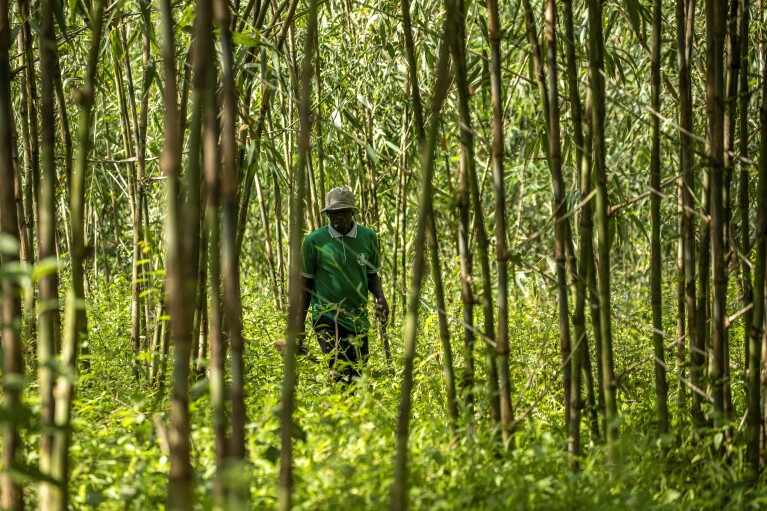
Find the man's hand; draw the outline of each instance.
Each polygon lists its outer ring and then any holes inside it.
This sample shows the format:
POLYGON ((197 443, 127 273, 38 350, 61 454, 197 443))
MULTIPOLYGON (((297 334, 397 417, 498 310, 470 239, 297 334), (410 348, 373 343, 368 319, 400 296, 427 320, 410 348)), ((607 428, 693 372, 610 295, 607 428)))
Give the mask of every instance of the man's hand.
POLYGON ((376 312, 376 318, 380 321, 382 325, 386 325, 388 322, 388 320, 390 309, 385 297, 382 296, 376 300, 375 308, 376 312))

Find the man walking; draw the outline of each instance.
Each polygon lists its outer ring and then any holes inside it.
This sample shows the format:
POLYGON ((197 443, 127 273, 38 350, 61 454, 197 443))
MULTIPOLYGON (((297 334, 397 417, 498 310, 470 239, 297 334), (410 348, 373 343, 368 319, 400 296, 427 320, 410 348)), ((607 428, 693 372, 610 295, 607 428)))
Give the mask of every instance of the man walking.
POLYGON ((330 189, 326 197, 326 206, 322 211, 329 219, 329 224, 309 234, 303 241, 301 257, 302 263, 301 273, 304 290, 300 325, 304 325, 309 306, 312 312, 312 324, 319 341, 322 352, 328 357, 333 380, 351 383, 353 377, 360 376, 360 367, 368 358, 368 332, 370 325, 367 309, 369 292, 375 297, 376 318, 384 324, 388 321, 389 307, 384 295, 379 275, 380 257, 378 237, 373 230, 354 222, 354 215, 357 210, 352 190, 346 186, 330 189))

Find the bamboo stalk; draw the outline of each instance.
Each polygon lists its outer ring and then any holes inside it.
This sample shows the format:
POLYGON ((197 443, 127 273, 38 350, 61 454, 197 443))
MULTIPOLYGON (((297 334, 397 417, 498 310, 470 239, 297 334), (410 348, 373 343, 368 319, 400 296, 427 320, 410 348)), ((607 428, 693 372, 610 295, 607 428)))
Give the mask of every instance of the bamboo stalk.
MULTIPOLYGON (((162 0, 160 4, 162 33, 161 51, 165 76, 164 100, 166 111, 164 126, 166 139, 163 151, 162 168, 166 178, 168 193, 168 211, 166 224, 167 262, 166 286, 169 311, 172 318, 171 331, 174 353, 173 388, 170 406, 170 470, 168 484, 168 510, 187 510, 193 507, 193 471, 190 458, 191 444, 190 440, 189 395, 188 380, 192 333, 191 328, 194 300, 192 294, 196 286, 197 264, 199 255, 200 209, 200 139, 202 100, 202 90, 205 78, 196 68, 189 145, 189 157, 186 172, 186 207, 182 209, 180 194, 181 144, 180 122, 178 104, 172 10, 169 0, 162 0)), ((195 64, 204 68, 211 45, 209 2, 200 1, 197 6, 195 64)))
POLYGON ((611 318, 609 222, 608 213, 609 201, 605 163, 605 125, 604 48, 602 22, 602 0, 588 0, 589 36, 590 85, 593 100, 592 113, 593 145, 593 158, 596 181, 596 205, 599 261, 598 274, 599 310, 601 334, 601 347, 602 383, 605 405, 606 436, 608 445, 608 455, 611 461, 618 461, 617 443, 619 435, 617 393, 614 371, 611 318))
POLYGON ((297 161, 292 170, 294 187, 291 196, 289 296, 289 310, 286 337, 287 341, 283 359, 284 371, 280 418, 281 428, 281 448, 278 490, 278 510, 288 511, 292 508, 293 476, 293 412, 295 399, 297 338, 304 328, 302 311, 304 290, 302 286, 301 267, 301 244, 303 236, 303 227, 305 187, 305 164, 310 155, 310 139, 312 128, 311 122, 312 60, 316 38, 318 14, 318 0, 310 0, 303 58, 301 70, 301 86, 298 106, 300 127, 297 161))
MULTIPOLYGON (((666 378, 664 340, 662 313, 662 262, 660 228, 661 228, 660 207, 661 168, 660 153, 660 120, 658 116, 651 116, 651 156, 650 171, 651 207, 651 300, 653 332, 652 336, 655 356, 655 390, 659 437, 666 434, 669 428, 668 405, 668 386, 666 378)), ((661 101, 660 96, 661 80, 660 49, 662 17, 661 0, 653 0, 653 24, 651 58, 651 102, 653 111, 660 112, 661 101)))
POLYGON ((408 484, 407 479, 407 462, 415 348, 418 323, 418 312, 425 257, 426 235, 432 199, 432 179, 434 171, 435 151, 440 121, 440 114, 449 85, 449 46, 455 42, 460 16, 456 5, 459 1, 445 0, 446 19, 436 71, 437 76, 431 103, 431 114, 424 148, 421 154, 422 184, 422 195, 420 203, 416 233, 415 258, 409 295, 404 337, 405 353, 405 364, 400 392, 400 399, 397 429, 394 480, 391 489, 390 510, 395 511, 404 511, 407 507, 408 484))
POLYGON ((96 0, 93 5, 92 21, 93 27, 85 82, 76 97, 79 107, 78 141, 79 147, 70 182, 70 216, 72 239, 71 268, 72 272, 68 294, 64 334, 61 356, 61 371, 56 380, 55 431, 50 475, 59 484, 50 488, 50 501, 41 501, 42 509, 60 511, 69 510, 69 449, 71 441, 71 418, 77 371, 78 356, 81 344, 87 341, 87 322, 84 287, 85 255, 85 187, 88 164, 87 160, 91 147, 91 127, 95 85, 102 31, 104 5, 103 0, 96 0))
MULTIPOLYGON (((14 197, 14 188, 6 185, 13 182, 14 171, 12 157, 12 128, 13 118, 11 97, 9 53, 10 45, 9 5, 7 0, 0 0, 0 182, 5 183, 0 189, 0 234, 10 240, 19 241, 18 221, 14 197)), ((21 307, 19 282, 11 277, 0 280, 2 295, 2 311, 0 315, 3 353, 2 404, 4 410, 12 410, 20 405, 23 389, 23 374, 22 341, 16 326, 21 318, 21 307)), ((9 472, 22 458, 23 446, 17 424, 11 421, 3 424, 1 429, 3 446, 0 475, 0 507, 14 511, 24 510, 23 491, 21 484, 13 479, 9 472)), ((7 252, 0 252, 0 264, 11 264, 19 260, 18 249, 7 252)))
MULTIPOLYGON (((53 5, 51 0, 45 0, 41 5, 40 64, 42 90, 41 121, 41 176, 39 198, 39 216, 38 241, 40 261, 57 262, 55 236, 56 229, 55 204, 56 167, 55 162, 55 50, 55 31, 53 23, 53 5)), ((38 362, 38 374, 41 404, 41 423, 50 428, 43 431, 40 440, 40 471, 47 476, 51 474, 53 450, 53 429, 55 413, 53 390, 55 376, 52 369, 59 337, 59 316, 57 271, 53 271, 39 281, 40 305, 39 309, 38 362)), ((41 482, 39 489, 41 509, 51 509, 54 504, 55 486, 47 482, 41 482)))

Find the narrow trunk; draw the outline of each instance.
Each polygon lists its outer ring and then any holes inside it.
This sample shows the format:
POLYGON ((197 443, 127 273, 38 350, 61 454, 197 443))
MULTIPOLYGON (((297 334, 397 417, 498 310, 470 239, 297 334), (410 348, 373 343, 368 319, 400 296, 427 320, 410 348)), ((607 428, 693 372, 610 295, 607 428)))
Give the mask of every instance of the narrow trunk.
POLYGON ((613 461, 618 460, 617 443, 619 434, 617 397, 612 342, 610 280, 610 258, 607 177, 605 155, 605 101, 603 39, 602 22, 602 0, 588 0, 589 34, 590 50, 589 54, 590 68, 589 81, 593 99, 592 116, 593 142, 593 158, 596 181, 596 207, 598 238, 598 252, 599 258, 598 277, 599 310, 601 334, 601 347, 602 383, 605 405, 606 438, 608 443, 608 456, 613 461))
POLYGON ((554 256, 556 267, 558 298, 560 351, 562 362, 564 397, 565 426, 569 425, 570 416, 572 375, 569 315, 566 249, 569 230, 565 192, 565 187, 562 171, 559 98, 558 93, 558 79, 556 37, 556 7, 553 0, 547 0, 546 9, 546 35, 548 78, 548 137, 550 168, 552 178, 555 243, 554 256))
POLYGON ((492 277, 490 272, 488 240, 484 222, 483 207, 480 196, 479 182, 475 166, 474 138, 469 105, 469 86, 467 72, 465 24, 466 12, 463 0, 458 0, 456 13, 457 26, 450 44, 454 64, 460 121, 461 161, 467 173, 472 204, 474 208, 474 224, 483 285, 482 301, 483 305, 483 333, 486 343, 487 385, 487 397, 489 402, 491 418, 495 424, 500 424, 500 403, 498 382, 497 353, 494 347, 495 339, 495 329, 492 293, 492 277))
MULTIPOLYGON (((685 289, 687 312, 687 331, 689 350, 690 380, 695 389, 702 388, 703 374, 705 331, 705 326, 706 308, 703 299, 707 286, 707 269, 700 274, 701 284, 705 281, 706 285, 700 288, 700 295, 696 296, 695 241, 695 212, 694 208, 695 182, 693 171, 694 155, 692 144, 693 124, 691 76, 690 65, 692 42, 692 31, 695 8, 695 0, 676 0, 677 60, 680 102, 679 111, 679 125, 680 147, 679 158, 683 184, 683 252, 685 289)), ((697 429, 704 425, 701 396, 694 390, 691 394, 691 413, 693 424, 697 429)), ((700 257, 708 253, 708 245, 704 243, 706 236, 702 235, 701 242, 700 257)))
POLYGON ((85 80, 82 88, 77 92, 76 99, 79 105, 78 143, 79 147, 70 182, 71 262, 71 279, 68 293, 63 343, 61 353, 61 374, 57 377, 55 393, 55 429, 50 475, 59 484, 50 489, 49 500, 41 502, 41 509, 52 511, 65 511, 69 509, 69 450, 71 439, 71 418, 79 350, 81 345, 87 341, 87 323, 84 286, 85 256, 85 186, 91 140, 92 111, 101 37, 104 6, 103 0, 96 0, 93 5, 92 18, 92 35, 85 80))
POLYGON ((196 23, 194 90, 189 142, 189 156, 186 171, 186 203, 183 208, 180 193, 180 179, 182 156, 180 124, 177 96, 174 31, 170 0, 162 0, 160 4, 162 33, 162 58, 165 75, 164 104, 166 110, 164 123, 165 143, 163 150, 162 168, 166 177, 168 200, 166 227, 167 259, 167 274, 166 283, 168 306, 171 317, 171 338, 174 345, 173 387, 170 405, 170 465, 167 509, 175 511, 187 510, 193 507, 193 484, 194 472, 191 465, 191 432, 189 412, 189 362, 191 346, 194 298, 193 293, 196 287, 197 265, 199 254, 200 166, 199 162, 202 97, 205 81, 204 73, 208 57, 212 51, 209 2, 198 2, 196 23))
POLYGON ((436 71, 437 76, 431 106, 431 116, 421 157, 422 181, 421 185, 422 195, 419 205, 415 250, 404 336, 405 354, 403 380, 400 389, 400 398, 397 428, 394 479, 391 489, 390 510, 395 511, 403 511, 407 508, 408 494, 407 461, 415 351, 418 323, 419 300, 424 269, 426 237, 430 211, 432 206, 432 179, 434 172, 435 149, 440 121, 440 114, 449 84, 449 51, 448 46, 455 37, 456 27, 461 21, 464 14, 457 12, 455 4, 461 0, 447 0, 445 4, 446 12, 445 28, 436 71))
MULTIPOLYGON (((46 0, 41 3, 40 65, 42 89, 41 94, 42 104, 41 113, 42 117, 41 132, 42 173, 40 187, 38 243, 40 260, 57 264, 55 238, 56 229, 55 216, 55 197, 56 175, 55 152, 55 94, 54 85, 56 45, 51 43, 56 39, 53 18, 54 6, 52 0, 46 0)), ((41 407, 41 422, 44 428, 40 439, 40 469, 43 474, 50 475, 53 450, 54 400, 53 391, 54 379, 53 370, 59 333, 58 277, 55 269, 40 279, 39 286, 40 305, 39 309, 38 360, 38 373, 41 407)), ((40 504, 42 508, 52 508, 55 485, 43 481, 40 485, 40 504)))
MULTIPOLYGON (((666 378, 666 371, 662 311, 662 300, 661 275, 662 277, 660 226, 661 219, 660 202, 661 198, 660 123, 659 115, 651 115, 651 161, 650 165, 651 241, 651 297, 654 355, 656 404, 659 436, 665 435, 668 431, 668 386, 666 378)), ((660 51, 662 17, 661 0, 653 0, 653 21, 651 67, 651 103, 653 112, 661 112, 660 100, 661 84, 660 51)))
POLYGON ((297 336, 304 326, 299 324, 299 320, 303 317, 300 311, 304 291, 301 284, 301 248, 303 228, 305 185, 305 170, 306 161, 310 156, 310 139, 312 128, 311 119, 312 61, 316 37, 318 14, 318 0, 310 0, 307 22, 307 30, 301 72, 301 87, 298 107, 300 127, 297 162, 293 169, 293 192, 291 196, 290 234, 289 310, 284 361, 284 374, 280 416, 281 428, 281 449, 278 491, 278 510, 283 511, 290 511, 292 505, 293 475, 292 471, 293 459, 292 443, 294 430, 293 425, 293 412, 295 399, 297 336))
MULTIPOLYGON (((20 322, 21 314, 20 291, 18 282, 11 278, 0 280, 2 295, 2 313, 0 317, 3 356, 2 403, 4 409, 9 410, 18 407, 21 403, 23 387, 11 382, 17 380, 21 381, 24 373, 22 353, 23 349, 20 334, 15 325, 20 322)), ((9 56, 10 40, 9 7, 7 0, 0 0, 0 183, 12 183, 14 171, 12 157, 12 125, 13 121, 9 56)), ((12 420, 2 426, 2 469, 0 473, 0 508, 16 511, 24 509, 23 497, 21 484, 10 475, 10 471, 22 460, 22 443, 16 424, 12 420)), ((19 238, 18 221, 14 199, 13 187, 5 185, 0 188, 0 234, 18 242, 19 238)), ((18 249, 7 252, 0 252, 0 264, 12 264, 20 259, 18 249)))
MULTIPOLYGON (((431 272, 434 283, 438 314, 439 334, 443 357, 442 366, 447 398, 448 412, 452 429, 456 430, 458 419, 458 404, 456 394, 452 350, 447 320, 446 302, 444 292, 440 261, 439 245, 435 218, 432 209, 429 213, 427 236, 428 236, 431 265, 431 272)), ((409 83, 412 96, 413 113, 419 156, 424 151, 426 142, 423 121, 423 115, 419 83, 415 58, 410 19, 408 0, 402 0, 403 22, 406 44, 406 54, 409 66, 409 83)), ((406 123, 407 117, 404 117, 403 141, 402 146, 406 148, 406 123)), ((404 203, 404 189, 405 183, 403 178, 400 182, 403 194, 402 199, 404 203)), ((402 167, 402 173, 406 176, 406 160, 402 167)), ((403 114, 407 116, 407 107, 403 114)), ((405 248, 403 244, 403 253, 405 248)))
MULTIPOLYGON (((751 270, 751 263, 750 200, 750 180, 749 173, 752 169, 746 162, 749 158, 749 128, 748 124, 749 106, 751 94, 749 87, 749 41, 750 9, 749 0, 741 0, 739 7, 740 32, 742 36, 740 40, 740 54, 741 62, 740 66, 739 97, 739 124, 740 128, 739 161, 740 172, 739 177, 739 187, 738 208, 741 221, 741 243, 739 248, 744 261, 741 267, 741 284, 743 307, 753 304, 753 292, 751 270)), ((744 330, 745 362, 744 366, 748 370, 750 362, 750 329, 753 319, 753 309, 746 312, 743 320, 744 330)))
MULTIPOLYGON (((228 453, 231 458, 230 464, 243 465, 246 457, 245 430, 247 419, 244 397, 245 374, 244 363, 244 340, 242 334, 242 310, 240 290, 239 255, 236 242, 237 228, 237 199, 236 195, 239 178, 239 170, 237 164, 237 137, 236 133, 237 101, 234 78, 231 21, 228 3, 224 0, 216 0, 214 4, 215 19, 221 35, 221 61, 223 100, 222 133, 221 140, 223 160, 223 169, 221 182, 222 222, 222 248, 224 299, 224 308, 231 349, 231 381, 230 392, 232 411, 232 435, 228 453)), ((247 486, 233 488, 228 506, 235 509, 247 508, 247 486)))
POLYGON ((765 287, 767 285, 765 268, 767 264, 767 63, 767 29, 764 25, 765 17, 763 2, 759 0, 758 7, 762 24, 759 33, 759 46, 761 66, 760 144, 759 148, 756 241, 753 294, 753 314, 749 334, 749 356, 747 376, 747 413, 746 436, 747 458, 754 472, 758 474, 760 467, 760 459, 762 416, 761 387, 762 365, 762 341, 764 333, 765 287))
POLYGON ((492 153, 495 206, 496 257, 498 277, 498 316, 497 357, 499 376, 500 415, 503 437, 506 442, 510 437, 514 412, 511 399, 512 385, 510 378, 509 355, 508 267, 506 209, 504 169, 503 98, 501 76, 501 60, 500 45, 501 35, 497 0, 489 0, 487 4, 488 20, 488 35, 491 53, 490 72, 493 119, 493 136, 492 153))
MULTIPOLYGON (((741 64, 740 51, 740 25, 739 21, 741 1, 731 0, 729 14, 727 20, 727 60, 724 123, 724 189, 723 246, 725 261, 725 269, 730 266, 735 270, 736 278, 742 265, 737 255, 738 248, 732 223, 732 185, 735 162, 735 135, 737 116, 738 102, 737 98, 741 64)), ((723 370, 724 416, 726 421, 731 421, 733 417, 733 410, 729 361, 729 345, 730 345, 728 320, 726 320, 723 342, 723 370)), ((744 320, 750 319, 750 310, 745 315, 744 320)))
MULTIPOLYGON (((571 464, 577 469, 577 458, 580 454, 580 417, 583 406, 581 378, 577 366, 581 366, 583 375, 586 380, 586 397, 592 441, 599 437, 598 411, 595 403, 593 377, 591 369, 585 320, 585 312, 589 266, 593 264, 592 202, 588 201, 582 207, 579 220, 580 257, 578 258, 574 289, 575 305, 573 316, 574 335, 576 346, 572 356, 573 374, 572 372, 569 442, 568 451, 571 458, 571 464)), ((587 146, 584 134, 584 121, 578 83, 578 72, 573 21, 572 0, 564 0, 564 14, 568 89, 573 127, 574 161, 581 200, 589 195, 591 187, 591 151, 587 146)), ((588 145, 591 140, 589 136, 588 145)))
POLYGON ((723 182, 724 170, 724 48, 726 10, 724 0, 707 0, 706 11, 707 30, 706 39, 707 73, 706 90, 707 132, 708 148, 707 152, 710 178, 710 202, 709 223, 710 227, 713 276, 712 327, 710 371, 710 381, 714 402, 714 426, 718 427, 724 424, 725 335, 726 297, 726 273, 725 268, 723 182))
POLYGON ((572 375, 572 363, 571 359, 569 313, 567 290, 568 285, 566 259, 568 227, 568 220, 565 201, 565 191, 562 170, 556 59, 556 8, 547 4, 546 18, 547 65, 549 74, 548 86, 545 79, 542 51, 539 44, 533 12, 529 0, 524 0, 526 33, 534 68, 535 79, 541 97, 542 111, 544 118, 548 149, 548 161, 551 175, 553 192, 553 204, 552 208, 555 217, 554 234, 555 241, 554 256, 556 267, 557 294, 559 323, 559 340, 562 363, 562 371, 564 395, 564 410, 565 426, 569 424, 570 415, 572 375))

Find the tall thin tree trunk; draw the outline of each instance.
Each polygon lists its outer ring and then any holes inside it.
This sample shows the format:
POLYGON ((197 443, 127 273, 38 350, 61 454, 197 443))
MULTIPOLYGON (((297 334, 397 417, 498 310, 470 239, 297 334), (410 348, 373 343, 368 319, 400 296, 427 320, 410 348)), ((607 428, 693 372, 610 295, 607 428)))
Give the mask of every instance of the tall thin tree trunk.
MULTIPOLYGON (((26 103, 26 108, 21 108, 22 124, 27 121, 27 130, 23 130, 26 152, 28 148, 28 156, 25 152, 25 161, 26 172, 24 183, 25 221, 31 246, 29 263, 34 264, 37 259, 36 229, 38 228, 38 197, 40 174, 38 124, 38 102, 35 65, 27 65, 34 61, 32 32, 30 22, 30 8, 28 0, 19 0, 19 11, 24 22, 19 32, 20 40, 22 44, 18 51, 23 54, 22 63, 25 67, 24 89, 20 99, 26 103), (25 110, 28 114, 25 120, 24 114, 25 110)), ((33 342, 36 333, 37 325, 36 298, 34 293, 30 293, 25 297, 24 304, 25 328, 24 337, 33 342)))
MULTIPOLYGON (((723 226, 725 262, 726 269, 729 265, 734 268, 736 273, 736 279, 741 266, 741 262, 737 255, 738 248, 732 222, 732 184, 734 171, 735 153, 735 135, 738 106, 739 102, 737 98, 741 64, 740 51, 740 25, 739 20, 741 3, 737 0, 731 0, 727 24, 727 58, 725 102, 724 107, 724 152, 723 156, 724 168, 724 211, 723 226)), ((729 360, 729 325, 725 323, 725 328, 723 340, 723 371, 724 415, 726 421, 731 421, 733 417, 733 409, 729 360)), ((744 314, 744 320, 750 319, 750 310, 744 314)))
POLYGON ((456 39, 457 24, 462 23, 463 16, 455 6, 460 0, 445 0, 446 14, 445 27, 440 49, 436 72, 437 76, 431 104, 431 114, 425 143, 421 156, 422 181, 421 185, 422 195, 419 205, 418 220, 416 231, 415 258, 413 264, 412 278, 409 295, 404 337, 405 353, 405 365, 401 387, 396 439, 396 452, 393 483, 391 487, 390 510, 395 511, 404 511, 407 507, 408 493, 407 470, 407 461, 415 348, 418 324, 419 299, 424 269, 426 236, 432 200, 432 179, 434 171, 435 149, 440 121, 440 114, 449 85, 449 41, 456 39))
MULTIPOLYGON (((30 240, 34 239, 34 232, 36 228, 38 219, 38 195, 40 174, 38 124, 38 106, 37 86, 35 66, 27 64, 34 62, 32 30, 29 21, 31 16, 30 11, 29 0, 19 0, 19 7, 22 19, 25 21, 19 33, 23 36, 23 48, 18 49, 24 54, 22 63, 25 67, 25 75, 26 95, 21 97, 26 99, 29 123, 29 131, 28 140, 30 161, 29 166, 30 173, 25 180, 25 192, 26 222, 29 226, 30 240)), ((32 299, 30 313, 27 319, 30 329, 30 333, 34 332, 35 319, 34 308, 34 299, 32 299)), ((31 262, 34 262, 36 252, 33 250, 31 262)))
POLYGON ((304 291, 302 287, 301 266, 301 248, 303 228, 305 185, 305 167, 307 158, 311 158, 310 141, 312 126, 311 122, 312 60, 316 38, 318 14, 318 0, 310 0, 303 60, 301 70, 301 87, 298 107, 300 127, 297 162, 293 169, 293 191, 291 197, 289 297, 289 308, 286 349, 284 355, 284 374, 281 404, 281 449, 278 494, 278 510, 289 511, 292 507, 293 473, 293 452, 292 448, 293 430, 293 411, 295 398, 297 338, 304 325, 299 324, 302 318, 301 309, 304 291))
POLYGON ((214 506, 219 509, 224 509, 227 490, 225 477, 227 460, 229 451, 226 369, 227 346, 225 335, 226 322, 221 296, 221 287, 222 263, 220 211, 221 194, 220 171, 221 162, 218 147, 219 134, 218 111, 218 104, 216 96, 216 71, 211 62, 204 66, 203 88, 202 92, 203 104, 202 155, 205 183, 205 210, 204 219, 208 237, 209 265, 208 271, 210 307, 209 319, 210 339, 210 363, 209 373, 211 406, 213 413, 213 422, 216 468, 214 495, 214 506))
POLYGON ((761 66, 760 109, 760 139, 758 169, 758 187, 756 237, 753 296, 753 314, 749 334, 749 356, 747 376, 747 412, 746 435, 747 459, 753 471, 758 473, 760 466, 760 460, 762 417, 762 396, 761 391, 762 363, 762 341, 764 333, 765 296, 767 256, 767 59, 767 29, 764 25, 765 15, 763 1, 759 0, 758 5, 761 25, 759 33, 759 46, 761 66))
MULTIPOLYGON (((653 333, 652 337, 653 341, 655 362, 655 388, 658 425, 658 435, 665 435, 668 431, 668 388, 666 372, 662 310, 662 276, 660 227, 661 217, 660 205, 661 175, 660 120, 659 115, 651 115, 651 162, 650 166, 651 238, 651 298, 653 333)), ((651 56, 651 103, 653 112, 661 112, 660 105, 661 80, 660 51, 662 17, 661 0, 653 0, 653 24, 651 56)))
POLYGON ((167 506, 169 510, 187 510, 193 507, 193 471, 190 458, 191 440, 189 409, 189 362, 191 345, 194 299, 199 253, 200 181, 200 128, 206 65, 212 50, 210 2, 201 1, 197 3, 194 73, 192 117, 190 125, 189 156, 186 172, 186 205, 182 207, 180 193, 181 139, 176 77, 175 46, 171 5, 169 0, 162 0, 160 4, 162 32, 162 58, 165 75, 164 104, 166 110, 164 126, 165 136, 162 165, 166 177, 168 194, 168 211, 166 225, 167 255, 167 279, 168 305, 171 317, 171 330, 174 347, 173 387, 170 406, 170 467, 167 506))
MULTIPOLYGON (((580 365, 586 381, 586 396, 592 440, 599 437, 598 411, 596 405, 585 321, 585 311, 588 289, 588 274, 593 263, 593 253, 592 204, 589 200, 582 207, 579 220, 580 257, 578 258, 574 289, 575 305, 573 316, 574 336, 577 348, 572 355, 573 371, 571 397, 569 443, 568 451, 570 455, 572 466, 577 466, 577 458, 580 454, 580 418, 583 405, 581 393, 581 379, 575 366, 580 365)), ((580 99, 573 19, 572 0, 565 0, 563 9, 565 29, 567 74, 572 123, 576 173, 581 199, 587 198, 591 189, 591 161, 590 136, 587 145, 584 133, 584 118, 580 99)))
POLYGON ((726 280, 724 234, 725 225, 723 197, 724 159, 724 51, 726 8, 724 0, 707 0, 706 6, 707 44, 707 67, 706 96, 708 153, 710 181, 710 203, 709 222, 710 228, 713 275, 712 324, 710 379, 714 401, 714 425, 718 427, 724 424, 724 383, 726 294, 726 280))
POLYGON ((563 365, 563 374, 565 424, 568 425, 570 417, 572 367, 570 358, 571 350, 569 316, 566 249, 569 230, 565 194, 565 186, 562 174, 561 139, 559 118, 560 114, 558 94, 558 82, 556 36, 556 7, 553 0, 547 0, 546 9, 546 35, 548 78, 548 100, 549 110, 548 126, 550 169, 552 177, 555 242, 554 255, 556 266, 558 298, 560 351, 563 365))
POLYGON ((87 337, 87 322, 83 281, 85 268, 85 190, 88 156, 91 146, 91 133, 92 111, 101 37, 104 5, 103 0, 96 0, 93 5, 92 20, 92 37, 85 80, 76 97, 80 107, 78 134, 79 147, 70 182, 70 215, 72 242, 70 287, 68 292, 64 339, 61 352, 61 374, 56 378, 55 400, 55 429, 50 475, 59 484, 50 489, 49 500, 41 502, 41 509, 49 511, 65 511, 69 509, 69 450, 71 439, 71 417, 79 349, 87 337))
POLYGON ((555 219, 555 238, 554 257, 557 270, 557 294, 559 317, 559 340, 563 367, 564 407, 565 424, 569 424, 571 399, 572 361, 570 355, 570 333, 567 288, 567 258, 566 253, 568 230, 565 199, 564 195, 565 191, 561 168, 561 148, 559 124, 559 113, 556 68, 556 31, 555 27, 556 9, 551 5, 546 11, 547 20, 546 33, 548 56, 549 85, 546 84, 542 52, 539 43, 532 9, 529 0, 524 0, 526 32, 534 67, 535 78, 541 98, 542 109, 548 138, 548 152, 553 192, 553 208, 555 219), (549 16, 554 17, 549 21, 549 16))
POLYGON ((609 203, 605 155, 605 101, 603 39, 602 22, 602 0, 588 0, 589 33, 590 47, 589 57, 590 65, 590 85, 593 100, 592 115, 593 143, 593 158, 596 181, 596 206, 599 262, 598 273, 599 306, 602 350, 601 355, 601 364, 603 369, 602 382, 605 404, 606 437, 608 445, 608 457, 614 461, 618 459, 617 442, 619 434, 617 398, 612 342, 610 280, 610 256, 608 207, 609 203))
MULTIPOLYGON (((230 389, 232 409, 232 427, 231 440, 228 454, 231 458, 231 463, 240 464, 245 463, 245 428, 247 420, 244 398, 245 369, 244 364, 244 340, 242 334, 242 309, 240 291, 239 254, 236 241, 237 231, 237 188, 239 180, 237 161, 236 132, 237 102, 234 78, 231 24, 231 16, 228 3, 224 0, 216 0, 214 7, 215 20, 221 35, 221 60, 223 99, 223 110, 221 143, 223 156, 223 169, 221 181, 222 221, 222 249, 224 296, 224 308, 231 349, 231 367, 232 379, 230 389)), ((243 488, 237 487, 231 493, 232 500, 228 505, 236 509, 247 507, 247 487, 243 488)))
MULTIPOLYGON (((492 279, 490 271, 488 241, 484 223, 483 206, 480 197, 479 182, 475 166, 474 138, 469 105, 469 86, 467 74, 466 51, 465 24, 466 12, 463 0, 459 0, 456 8, 457 26, 450 43, 454 64, 460 121, 461 160, 467 171, 472 204, 474 208, 474 224, 483 285, 482 301, 483 305, 483 336, 494 344, 495 338, 495 327, 492 294, 492 279)), ((489 402, 491 417, 494 423, 500 425, 500 404, 498 383, 497 352, 491 343, 486 343, 487 385, 487 397, 489 402)))
MULTIPOLYGON (((41 3, 40 65, 42 89, 41 93, 42 103, 41 145, 42 159, 42 174, 40 195, 38 241, 40 261, 56 261, 55 187, 56 183, 55 145, 55 96, 54 83, 56 52, 53 12, 54 6, 51 0, 47 0, 41 3)), ((39 285, 40 306, 39 311, 38 359, 38 372, 41 406, 41 424, 51 429, 43 429, 40 440, 40 469, 43 474, 50 475, 53 442, 54 406, 53 386, 54 382, 53 368, 58 342, 59 309, 58 300, 58 282, 56 270, 41 278, 39 285)), ((40 507, 47 508, 54 497, 54 485, 43 481, 40 485, 40 507)))
MULTIPOLYGON (((19 240, 18 220, 16 210, 13 187, 7 185, 13 182, 14 171, 12 157, 12 125, 13 121, 9 56, 10 40, 9 6, 7 0, 0 0, 0 183, 5 183, 0 188, 0 233, 14 240, 19 240)), ((2 404, 5 411, 20 406, 23 387, 16 382, 23 380, 22 341, 17 326, 21 317, 21 308, 19 282, 12 278, 0 280, 0 290, 2 290, 2 314, 0 314, 0 330, 2 334, 3 365, 2 394, 2 404)), ((0 473, 0 508, 16 511, 24 509, 22 487, 10 474, 11 469, 22 459, 22 444, 17 425, 10 421, 2 424, 2 469, 0 473)), ((18 250, 0 253, 0 264, 11 264, 19 260, 18 250)))
MULTIPOLYGON (((130 193, 133 242, 131 274, 131 345, 134 352, 133 370, 135 379, 139 378, 139 368, 138 355, 141 349, 141 299, 139 273, 140 269, 138 263, 141 257, 140 240, 140 209, 136 179, 136 166, 134 162, 130 162, 128 166, 129 171, 128 178, 130 193)), ((115 72, 115 87, 117 91, 124 153, 125 158, 130 158, 134 155, 133 138, 131 134, 130 119, 126 94, 123 77, 123 67, 127 73, 130 68, 127 58, 127 49, 123 46, 122 27, 115 27, 111 33, 111 44, 112 56, 115 72)))
MULTIPOLYGON (((452 429, 456 428, 458 420, 458 404, 456 394, 452 351, 447 320, 446 304, 441 271, 439 248, 435 216, 432 208, 429 212, 427 233, 431 263, 431 272, 434 283, 438 314, 439 334, 443 357, 442 365, 447 397, 448 412, 452 429)), ((406 48, 406 56, 410 67, 409 72, 409 83, 413 108, 413 113, 419 157, 425 148, 426 143, 420 90, 411 29, 408 0, 402 0, 403 28, 405 32, 406 48)), ((407 119, 407 107, 404 111, 403 134, 403 147, 405 147, 407 119)), ((406 171, 406 163, 402 168, 403 176, 406 171)), ((404 188, 404 183, 402 179, 399 184, 404 188)))
MULTIPOLYGON (((745 162, 749 157, 749 128, 748 124, 749 106, 751 94, 749 87, 749 44, 750 4, 749 0, 742 0, 739 4, 740 37, 740 50, 739 113, 740 139, 739 150, 740 159, 739 164, 740 168, 739 183, 738 211, 741 221, 741 241, 739 249, 744 259, 741 269, 741 285, 743 304, 745 308, 753 303, 753 292, 751 270, 751 256, 750 203, 750 165, 745 162)), ((753 319, 753 308, 744 314, 743 325, 744 325, 745 367, 749 371, 750 357, 750 329, 753 319)))
MULTIPOLYGON (((685 290, 687 310, 687 331, 689 350, 690 380, 695 389, 702 388, 705 338, 705 325, 706 309, 704 299, 707 288, 707 269, 698 276, 706 285, 700 287, 700 295, 696 295, 695 240, 695 213, 694 209, 695 183, 693 172, 694 154, 692 146, 693 122, 690 62, 692 45, 692 31, 695 9, 695 0, 676 0, 677 60, 680 102, 679 113, 679 125, 680 147, 679 158, 683 184, 683 254, 685 277, 685 290)), ((697 429, 704 425, 701 395, 693 390, 691 394, 691 413, 693 424, 697 429)), ((702 231, 700 250, 700 257, 708 253, 705 233, 702 231)))
POLYGON ((498 316, 497 357, 499 376, 500 417, 504 440, 508 440, 510 436, 514 412, 511 399, 512 387, 509 365, 509 329, 508 290, 508 261, 505 186, 504 175, 503 97, 501 79, 501 62, 500 45, 501 35, 497 0, 489 0, 487 4, 488 22, 488 35, 491 53, 490 74, 493 117, 493 137, 492 152, 494 192, 495 198, 496 254, 498 278, 498 316))

